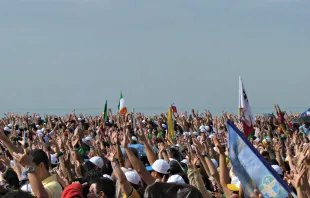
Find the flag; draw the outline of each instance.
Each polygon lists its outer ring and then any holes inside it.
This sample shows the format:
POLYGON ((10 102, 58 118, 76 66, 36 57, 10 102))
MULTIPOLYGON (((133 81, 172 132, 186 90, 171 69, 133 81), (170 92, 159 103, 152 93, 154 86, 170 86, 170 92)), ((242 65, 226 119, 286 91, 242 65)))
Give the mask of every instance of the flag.
POLYGON ((171 105, 174 117, 177 117, 177 109, 174 103, 171 104, 173 105, 171 105))
POLYGON ((105 104, 104 111, 104 121, 108 121, 108 114, 107 103, 107 99, 105 104))
POLYGON ((282 179, 277 174, 274 170, 262 157, 258 152, 252 145, 242 134, 232 122, 229 119, 227 122, 228 134, 229 156, 235 173, 242 185, 244 194, 246 198, 249 198, 252 193, 253 195, 254 189, 258 189, 263 196, 264 197, 282 198, 286 198, 292 191, 282 179))
POLYGON ((168 110, 168 116, 167 120, 168 130, 168 139, 170 138, 172 141, 172 138, 176 137, 175 136, 173 123, 173 119, 172 117, 173 111, 171 106, 168 110))
POLYGON ((119 112, 121 115, 125 115, 127 113, 127 109, 125 105, 125 102, 121 91, 120 95, 120 99, 118 107, 119 112))
POLYGON ((247 95, 242 81, 241 77, 239 77, 239 117, 243 125, 243 132, 245 137, 248 138, 254 135, 254 119, 252 115, 251 109, 247 95))

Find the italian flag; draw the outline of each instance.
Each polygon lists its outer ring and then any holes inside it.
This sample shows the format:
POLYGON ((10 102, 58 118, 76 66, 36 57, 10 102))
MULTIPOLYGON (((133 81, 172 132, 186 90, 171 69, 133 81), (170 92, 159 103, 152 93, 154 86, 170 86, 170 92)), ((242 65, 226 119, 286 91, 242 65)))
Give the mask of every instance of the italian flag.
POLYGON ((125 107, 125 103, 122 92, 120 94, 120 99, 118 107, 119 112, 121 115, 125 115, 127 112, 127 108, 125 107))
POLYGON ((249 139, 254 135, 254 119, 252 115, 251 109, 247 95, 242 81, 241 77, 239 77, 239 117, 242 123, 243 127, 244 136, 249 139))

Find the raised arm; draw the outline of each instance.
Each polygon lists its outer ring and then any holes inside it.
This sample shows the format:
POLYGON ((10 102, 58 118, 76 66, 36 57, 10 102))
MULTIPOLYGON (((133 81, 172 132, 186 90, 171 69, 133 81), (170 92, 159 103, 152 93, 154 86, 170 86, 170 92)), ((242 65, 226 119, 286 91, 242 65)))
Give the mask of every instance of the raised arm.
POLYGON ((122 142, 122 146, 123 146, 128 158, 131 163, 133 167, 137 172, 141 178, 145 181, 147 185, 150 185, 154 183, 155 181, 155 180, 151 175, 146 169, 143 164, 133 153, 128 147, 128 135, 129 131, 127 129, 125 136, 124 134, 124 138, 122 142))

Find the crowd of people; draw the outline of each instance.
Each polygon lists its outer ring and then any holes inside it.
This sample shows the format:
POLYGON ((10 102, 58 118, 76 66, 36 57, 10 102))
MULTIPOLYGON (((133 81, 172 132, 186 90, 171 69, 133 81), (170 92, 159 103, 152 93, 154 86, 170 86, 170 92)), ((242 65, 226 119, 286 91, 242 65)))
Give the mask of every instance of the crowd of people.
MULTIPOLYGON (((167 138, 167 113, 147 117, 140 113, 114 114, 109 109, 108 116, 77 115, 74 111, 66 116, 62 117, 57 116, 32 114, 20 115, 9 113, 0 121, 0 197, 47 198, 81 198, 85 197, 94 198, 137 198, 144 197, 148 198, 171 197, 201 197, 205 198, 220 197, 244 197, 242 186, 247 184, 241 183, 235 173, 230 160, 227 142, 228 133, 225 123, 229 119, 242 131, 242 125, 236 114, 224 113, 220 116, 214 116, 208 111, 199 115, 193 110, 189 113, 178 113, 174 119, 174 138, 167 138)), ((255 135, 249 140, 261 155, 298 196, 298 198, 310 198, 310 178, 309 123, 299 123, 293 122, 300 114, 285 113, 281 111, 274 115, 256 115, 255 120, 255 135)), ((252 197, 263 197, 258 189, 253 191, 252 197)))

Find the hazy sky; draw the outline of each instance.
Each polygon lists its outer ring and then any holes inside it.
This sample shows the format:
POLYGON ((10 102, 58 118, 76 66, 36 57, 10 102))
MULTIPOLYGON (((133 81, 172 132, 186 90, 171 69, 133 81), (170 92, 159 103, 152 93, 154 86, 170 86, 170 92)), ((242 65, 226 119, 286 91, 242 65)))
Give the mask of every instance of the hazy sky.
POLYGON ((310 90, 309 86, 310 58, 310 0, 185 0, 154 1, 136 0, 132 1, 102 0, 0 0, 0 54, 1 76, 0 81, 1 97, 0 110, 19 108, 103 108, 106 98, 110 106, 116 107, 121 89, 128 107, 149 108, 165 108, 173 101, 181 108, 197 108, 236 107, 238 103, 238 75, 242 76, 252 107, 268 107, 277 102, 284 107, 302 107, 309 106, 310 90))

